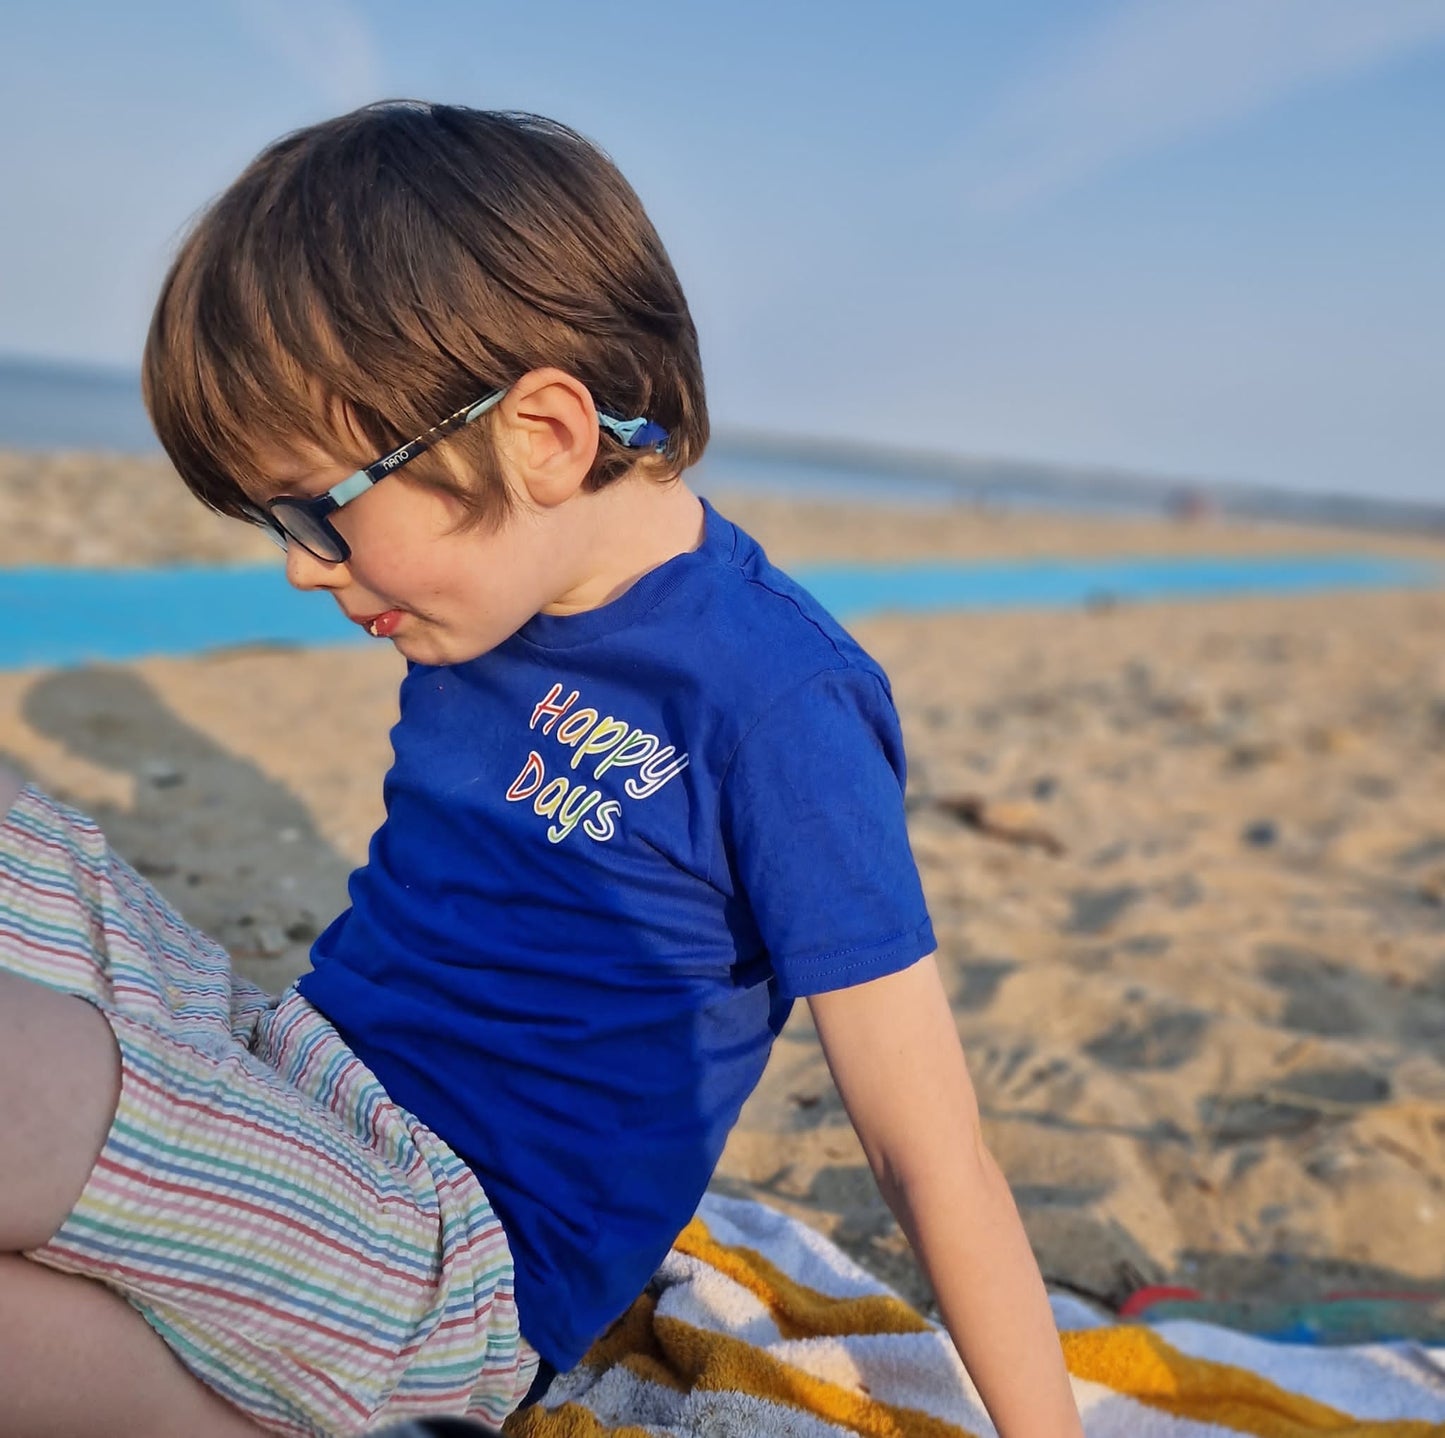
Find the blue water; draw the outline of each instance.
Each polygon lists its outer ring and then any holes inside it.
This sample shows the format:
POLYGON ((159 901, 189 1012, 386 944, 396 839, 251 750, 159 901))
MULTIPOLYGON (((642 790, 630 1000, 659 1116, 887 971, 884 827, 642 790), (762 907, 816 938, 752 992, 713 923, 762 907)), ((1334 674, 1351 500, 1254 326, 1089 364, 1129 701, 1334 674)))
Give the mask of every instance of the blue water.
MULTIPOLYGON (((351 623, 324 596, 299 594, 286 584, 279 564, 228 568, 197 567, 156 570, 84 570, 40 568, 0 570, 0 610, 7 624, 0 669, 126 660, 151 655, 187 655, 236 645, 305 646, 377 643, 351 623)), ((796 576, 844 623, 883 613, 1076 607, 1087 604, 1445 585, 1445 566, 1363 555, 1330 554, 1233 557, 1112 558, 1106 561, 1040 560, 967 564, 887 565, 834 565, 799 569, 796 576)))
POLYGON ((1281 595, 1350 590, 1445 585, 1445 565, 1370 555, 1335 554, 1236 556, 1117 556, 1099 560, 1047 559, 881 565, 848 564, 811 567, 801 575, 808 588, 844 619, 888 611, 979 610, 1075 607, 1092 604, 1254 595, 1281 595))
MULTIPOLYGON (((277 565, 241 568, 182 568, 154 571, 0 570, 0 600, 8 629, 0 650, 0 669, 123 660, 150 655, 182 655, 238 645, 321 645, 375 643, 321 598, 289 590, 277 565)), ((883 612, 998 609, 1445 584, 1445 567, 1362 555, 1182 557, 940 564, 820 566, 799 573, 804 583, 844 622, 883 612)), ((133 373, 0 357, 0 446, 87 448, 142 452, 156 448, 133 373)), ((901 504, 948 505, 960 499, 959 482, 873 461, 855 464, 786 449, 775 453, 722 440, 710 452, 701 475, 704 491, 720 484, 901 504)), ((1019 466, 974 466, 971 497, 1027 504, 1027 477, 1019 466)), ((1061 508, 1109 507, 1109 494, 1079 489, 1066 504, 1045 484, 1042 502, 1061 508)))

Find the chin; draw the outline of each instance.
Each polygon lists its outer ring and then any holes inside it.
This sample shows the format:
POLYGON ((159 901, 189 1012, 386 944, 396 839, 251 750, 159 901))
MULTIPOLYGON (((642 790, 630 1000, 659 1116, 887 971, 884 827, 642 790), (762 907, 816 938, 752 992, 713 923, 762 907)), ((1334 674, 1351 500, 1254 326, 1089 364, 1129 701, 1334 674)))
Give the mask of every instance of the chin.
POLYGON ((467 641, 435 635, 416 636, 399 634, 393 641, 394 649, 410 662, 433 667, 463 664, 479 657, 495 647, 495 642, 467 641))

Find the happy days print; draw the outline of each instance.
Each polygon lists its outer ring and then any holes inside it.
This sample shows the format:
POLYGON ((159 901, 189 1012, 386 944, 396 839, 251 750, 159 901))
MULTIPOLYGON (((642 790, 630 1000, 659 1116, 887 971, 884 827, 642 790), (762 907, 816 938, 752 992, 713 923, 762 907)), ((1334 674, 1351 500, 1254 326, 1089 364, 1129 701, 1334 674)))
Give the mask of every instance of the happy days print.
MULTIPOLYGON (((534 708, 528 725, 572 752, 568 768, 574 772, 590 764, 590 776, 594 783, 611 769, 634 771, 623 782, 623 795, 639 801, 651 797, 688 766, 689 757, 655 735, 589 706, 576 707, 581 692, 574 689, 563 699, 564 685, 557 682, 534 708)), ((619 798, 607 798, 603 790, 564 773, 548 779, 546 759, 533 748, 504 796, 510 803, 530 800, 536 815, 553 820, 546 832, 549 842, 558 844, 580 826, 584 834, 600 843, 614 837, 623 805, 619 798)))

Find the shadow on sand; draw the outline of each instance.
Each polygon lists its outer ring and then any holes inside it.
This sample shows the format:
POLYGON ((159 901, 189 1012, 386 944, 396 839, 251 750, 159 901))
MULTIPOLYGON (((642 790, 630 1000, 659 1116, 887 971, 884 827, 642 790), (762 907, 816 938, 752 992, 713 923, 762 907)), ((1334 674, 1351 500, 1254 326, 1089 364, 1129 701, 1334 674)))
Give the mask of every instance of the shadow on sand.
MULTIPOLYGON (((308 809, 290 790, 177 716, 142 678, 127 670, 99 666, 55 671, 40 678, 24 696, 23 717, 38 732, 93 765, 132 778, 134 805, 79 803, 101 827, 118 853, 144 875, 195 925, 227 947, 241 973, 277 991, 305 968, 311 941, 346 903, 346 878, 352 865, 320 833, 308 809)), ((9 756, 5 761, 24 772, 24 766, 9 756)), ((57 791, 57 798, 75 803, 73 796, 57 791)))

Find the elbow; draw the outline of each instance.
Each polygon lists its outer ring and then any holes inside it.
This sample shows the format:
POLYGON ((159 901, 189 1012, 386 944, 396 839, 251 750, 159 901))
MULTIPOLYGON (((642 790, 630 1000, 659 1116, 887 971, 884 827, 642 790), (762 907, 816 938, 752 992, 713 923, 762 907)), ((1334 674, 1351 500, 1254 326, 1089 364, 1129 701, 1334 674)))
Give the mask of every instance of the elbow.
POLYGON ((1007 1182, 978 1125, 969 1124, 959 1133, 938 1136, 937 1141, 900 1151, 885 1149, 867 1155, 881 1194, 891 1210, 902 1220, 904 1213, 914 1210, 931 1196, 946 1194, 959 1199, 1007 1187, 1007 1182))

